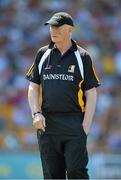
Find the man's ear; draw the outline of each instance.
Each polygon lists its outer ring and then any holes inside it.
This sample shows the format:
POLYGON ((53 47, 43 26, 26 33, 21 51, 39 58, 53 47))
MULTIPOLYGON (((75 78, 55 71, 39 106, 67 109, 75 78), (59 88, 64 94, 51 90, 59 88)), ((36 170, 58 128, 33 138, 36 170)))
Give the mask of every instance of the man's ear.
POLYGON ((72 33, 75 31, 75 27, 71 26, 69 26, 69 30, 71 34, 72 33))
POLYGON ((75 27, 72 26, 72 32, 76 31, 75 30, 75 27))

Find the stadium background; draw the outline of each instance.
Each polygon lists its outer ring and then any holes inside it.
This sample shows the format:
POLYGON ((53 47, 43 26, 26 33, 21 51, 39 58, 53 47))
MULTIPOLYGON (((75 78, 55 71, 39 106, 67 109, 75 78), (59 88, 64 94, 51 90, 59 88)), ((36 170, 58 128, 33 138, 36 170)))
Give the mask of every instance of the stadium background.
POLYGON ((32 126, 32 122, 27 100, 27 91, 28 83, 24 76, 34 59, 37 49, 41 46, 47 44, 50 39, 49 36, 49 29, 42 24, 54 13, 58 11, 67 11, 73 16, 76 26, 76 32, 73 36, 82 47, 87 49, 92 55, 94 64, 96 68, 102 84, 98 91, 98 96, 96 112, 94 118, 93 124, 90 135, 88 139, 88 146, 90 158, 89 168, 90 170, 90 176, 93 178, 121 178, 121 173, 120 169, 121 165, 121 85, 121 0, 60 0, 62 1, 55 0, 0 0, 0 178, 38 178, 42 177, 41 165, 39 159, 39 155, 35 131, 32 126))

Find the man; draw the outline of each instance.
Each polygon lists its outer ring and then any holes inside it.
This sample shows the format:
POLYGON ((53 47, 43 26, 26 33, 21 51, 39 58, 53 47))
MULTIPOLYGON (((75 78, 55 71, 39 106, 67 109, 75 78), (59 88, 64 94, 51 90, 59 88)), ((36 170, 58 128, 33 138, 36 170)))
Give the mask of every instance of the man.
POLYGON ((28 92, 28 97, 33 119, 33 124, 37 131, 38 142, 41 156, 44 178, 47 179, 66 179, 66 175, 68 179, 89 179, 87 169, 88 157, 86 143, 92 120, 95 109, 96 99, 96 88, 99 84, 98 79, 89 54, 83 49, 76 44, 76 42, 71 39, 71 35, 74 29, 74 25, 72 17, 68 14, 64 12, 60 12, 53 15, 51 19, 44 24, 46 25, 50 25, 50 34, 52 42, 48 45, 39 49, 34 63, 29 70, 27 74, 27 77, 30 81, 28 92), (40 99, 42 99, 42 104, 41 106, 40 99))

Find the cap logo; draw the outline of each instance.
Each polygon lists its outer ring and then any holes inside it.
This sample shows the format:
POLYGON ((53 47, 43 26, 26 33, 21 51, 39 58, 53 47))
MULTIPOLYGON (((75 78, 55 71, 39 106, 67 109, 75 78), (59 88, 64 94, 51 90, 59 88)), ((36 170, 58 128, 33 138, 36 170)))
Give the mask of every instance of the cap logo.
POLYGON ((55 16, 55 19, 61 18, 61 16, 57 15, 59 16, 55 16))

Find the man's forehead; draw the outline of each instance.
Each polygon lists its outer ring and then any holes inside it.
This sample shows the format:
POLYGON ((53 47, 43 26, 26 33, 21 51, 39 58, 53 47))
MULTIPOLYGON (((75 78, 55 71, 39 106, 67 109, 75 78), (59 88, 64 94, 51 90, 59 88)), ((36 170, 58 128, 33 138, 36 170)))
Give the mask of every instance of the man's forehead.
POLYGON ((64 28, 67 27, 66 24, 60 26, 50 25, 50 27, 54 27, 58 29, 64 28))
POLYGON ((60 26, 50 25, 50 27, 63 28, 68 28, 72 26, 65 24, 64 24, 60 26))

